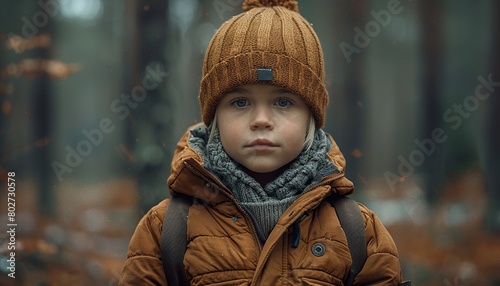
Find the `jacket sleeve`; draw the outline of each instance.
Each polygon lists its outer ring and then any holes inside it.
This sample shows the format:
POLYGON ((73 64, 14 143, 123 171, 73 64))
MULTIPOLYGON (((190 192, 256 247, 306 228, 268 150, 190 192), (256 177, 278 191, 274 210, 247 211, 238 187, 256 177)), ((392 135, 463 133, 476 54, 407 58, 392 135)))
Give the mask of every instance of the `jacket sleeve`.
POLYGON ((396 246, 390 234, 375 213, 364 206, 360 205, 361 211, 366 225, 367 257, 366 261, 361 271, 355 278, 354 285, 372 285, 376 286, 395 285, 402 281, 402 277, 400 264, 396 246))
POLYGON ((138 224, 131 238, 128 249, 127 258, 119 280, 118 285, 122 286, 129 285, 167 285, 161 258, 160 246, 162 223, 166 208, 169 201, 167 198, 155 206, 146 214, 143 217, 138 224))

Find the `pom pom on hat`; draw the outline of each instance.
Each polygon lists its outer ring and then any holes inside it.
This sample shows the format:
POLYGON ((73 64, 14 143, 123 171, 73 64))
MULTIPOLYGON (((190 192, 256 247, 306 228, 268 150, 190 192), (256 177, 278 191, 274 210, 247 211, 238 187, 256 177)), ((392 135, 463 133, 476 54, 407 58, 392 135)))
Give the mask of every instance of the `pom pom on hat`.
POLYGON ((263 7, 281 6, 286 8, 292 11, 298 12, 298 5, 297 1, 289 0, 245 0, 242 5, 244 11, 247 11, 254 8, 263 7))
POLYGON ((281 87, 301 97, 307 105, 315 120, 317 129, 324 125, 326 111, 329 100, 329 96, 324 83, 325 75, 323 52, 318 38, 310 24, 299 14, 297 1, 283 0, 244 0, 243 5, 244 12, 226 21, 216 32, 207 48, 204 59, 200 87, 199 97, 202 119, 208 127, 213 121, 218 103, 226 93, 239 86, 251 84, 270 84, 281 87))

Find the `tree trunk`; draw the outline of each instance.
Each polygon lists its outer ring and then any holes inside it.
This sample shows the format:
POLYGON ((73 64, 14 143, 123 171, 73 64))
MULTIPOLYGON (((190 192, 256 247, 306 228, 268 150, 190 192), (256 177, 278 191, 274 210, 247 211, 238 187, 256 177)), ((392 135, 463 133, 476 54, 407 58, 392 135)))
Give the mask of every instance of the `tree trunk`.
MULTIPOLYGON (((419 7, 419 14, 422 31, 422 49, 423 53, 422 82, 422 103, 423 121, 420 133, 422 138, 428 138, 435 128, 439 128, 440 117, 441 109, 440 111, 439 96, 441 91, 443 68, 442 64, 443 54, 443 42, 444 36, 442 31, 444 23, 442 21, 443 17, 441 1, 421 1, 419 7)), ((434 203, 438 197, 443 181, 440 171, 441 167, 442 157, 438 149, 435 153, 427 157, 422 167, 421 167, 425 176, 424 186, 427 198, 430 203, 434 203)))
MULTIPOLYGON (((487 186, 487 190, 489 198, 489 211, 487 214, 487 228, 491 231, 500 232, 500 178, 499 174, 500 168, 500 152, 499 148, 500 144, 500 87, 496 87, 490 96, 486 103, 489 110, 485 126, 484 137, 486 141, 485 160, 485 173, 487 186)), ((500 17, 497 16, 500 11, 500 3, 496 1, 492 12, 493 24, 492 30, 493 44, 490 50, 491 62, 490 60, 492 80, 495 82, 500 82, 500 57, 498 52, 500 49, 500 17)))

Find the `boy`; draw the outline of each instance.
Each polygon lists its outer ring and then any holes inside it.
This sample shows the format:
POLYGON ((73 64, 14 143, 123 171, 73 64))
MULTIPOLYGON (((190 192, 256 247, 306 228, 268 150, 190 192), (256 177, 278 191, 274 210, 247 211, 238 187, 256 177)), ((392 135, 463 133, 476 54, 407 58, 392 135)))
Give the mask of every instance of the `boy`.
MULTIPOLYGON (((332 138, 320 129, 324 124, 328 95, 324 82, 324 62, 320 43, 310 24, 298 14, 297 1, 244 1, 243 6, 245 12, 224 23, 214 36, 205 54, 199 99, 204 123, 190 128, 178 144, 167 183, 172 196, 185 195, 194 198, 187 220, 187 247, 183 262, 186 278, 190 285, 343 285, 352 263, 346 238, 334 208, 329 202, 330 196, 344 196, 353 192, 353 185, 344 175, 345 160, 332 138)), ((130 242, 127 260, 120 281, 120 285, 167 285, 161 257, 160 242, 163 225, 168 230, 175 221, 162 222, 170 202, 168 198, 151 209, 141 220, 130 242)), ((354 285, 397 285, 401 280, 401 271, 396 247, 390 235, 373 212, 359 204, 365 228, 367 248, 365 265, 354 281, 354 285)))

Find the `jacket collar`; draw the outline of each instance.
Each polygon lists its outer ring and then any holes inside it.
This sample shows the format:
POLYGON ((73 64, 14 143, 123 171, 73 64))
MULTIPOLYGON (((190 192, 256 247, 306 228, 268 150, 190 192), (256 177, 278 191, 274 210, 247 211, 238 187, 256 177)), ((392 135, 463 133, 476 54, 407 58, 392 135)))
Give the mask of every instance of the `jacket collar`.
MULTIPOLYGON (((228 200, 232 195, 229 189, 223 185, 220 181, 203 167, 203 158, 188 142, 191 129, 201 126, 200 123, 189 128, 179 141, 173 156, 171 168, 171 173, 167 180, 170 194, 173 196, 178 192, 197 198, 212 204, 216 204, 228 200)), ((354 190, 353 183, 344 176, 345 164, 345 159, 338 146, 330 135, 328 135, 332 145, 327 155, 337 168, 338 172, 326 176, 317 186, 327 186, 330 188, 320 188, 325 192, 333 192, 342 195, 346 195, 351 194, 354 190)), ((318 196, 317 192, 308 192, 306 197, 313 196, 318 196)))

